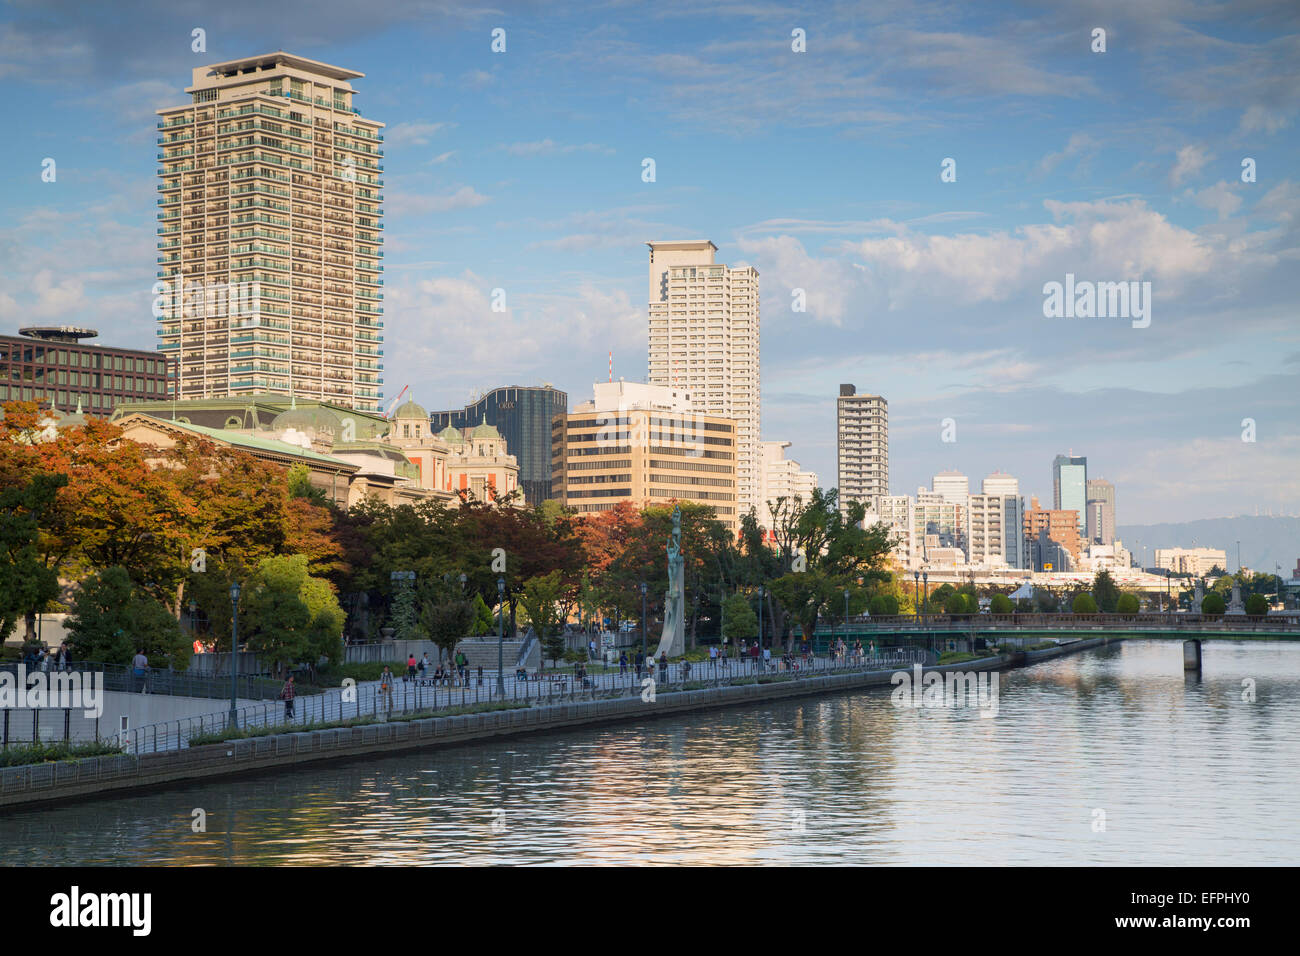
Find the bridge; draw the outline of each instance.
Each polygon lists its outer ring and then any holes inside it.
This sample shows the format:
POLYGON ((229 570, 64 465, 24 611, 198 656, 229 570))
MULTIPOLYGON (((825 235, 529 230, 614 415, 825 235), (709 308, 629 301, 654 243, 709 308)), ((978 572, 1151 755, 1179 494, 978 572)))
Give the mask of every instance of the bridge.
POLYGON ((822 652, 841 637, 850 645, 855 641, 925 646, 932 650, 947 649, 971 651, 1011 641, 1021 645, 1034 638, 1053 640, 1105 637, 1109 639, 1135 638, 1177 640, 1184 642, 1184 669, 1199 672, 1201 668, 1201 644, 1207 640, 1291 640, 1300 643, 1300 611, 1255 616, 1240 614, 1207 615, 1194 613, 1164 612, 1131 614, 1101 613, 1092 614, 1042 613, 866 616, 836 625, 822 625, 816 630, 815 648, 822 652))

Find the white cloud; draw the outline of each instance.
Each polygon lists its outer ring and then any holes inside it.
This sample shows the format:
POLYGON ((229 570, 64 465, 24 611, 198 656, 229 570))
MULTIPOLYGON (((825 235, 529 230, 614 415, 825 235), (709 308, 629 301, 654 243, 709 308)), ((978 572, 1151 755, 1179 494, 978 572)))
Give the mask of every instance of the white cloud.
POLYGON ((385 208, 391 211, 395 210, 400 214, 410 214, 417 215, 444 212, 477 207, 489 202, 490 198, 476 191, 473 187, 464 186, 451 193, 442 195, 432 195, 408 193, 395 193, 385 198, 385 208))
POLYGON ((417 121, 395 124, 387 128, 384 132, 385 143, 391 147, 399 147, 411 145, 427 145, 434 134, 444 129, 453 128, 454 124, 439 122, 430 122, 417 121))
POLYGON ((1176 187, 1188 178, 1197 174, 1206 164, 1213 157, 1200 147, 1188 144, 1177 151, 1175 164, 1171 170, 1170 175, 1171 183, 1176 187))

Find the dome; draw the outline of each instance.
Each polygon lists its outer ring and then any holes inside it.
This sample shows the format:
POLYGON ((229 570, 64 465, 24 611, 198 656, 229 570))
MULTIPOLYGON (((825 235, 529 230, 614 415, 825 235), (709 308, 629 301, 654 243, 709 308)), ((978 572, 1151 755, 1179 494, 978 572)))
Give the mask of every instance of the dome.
POLYGON ((500 439, 500 433, 495 427, 487 424, 483 419, 479 425, 474 427, 470 436, 471 440, 482 439, 500 439))
POLYGON ((280 433, 290 429, 317 436, 325 434, 333 435, 340 425, 334 414, 319 405, 301 408, 296 405, 296 400, 292 398, 290 408, 275 416, 271 423, 271 429, 280 433))
POLYGON ((405 403, 398 407, 394 415, 394 419, 423 419, 427 420, 429 416, 426 410, 413 400, 408 399, 405 403))
POLYGON ((450 425, 438 433, 438 437, 449 443, 464 443, 464 438, 460 430, 450 425))

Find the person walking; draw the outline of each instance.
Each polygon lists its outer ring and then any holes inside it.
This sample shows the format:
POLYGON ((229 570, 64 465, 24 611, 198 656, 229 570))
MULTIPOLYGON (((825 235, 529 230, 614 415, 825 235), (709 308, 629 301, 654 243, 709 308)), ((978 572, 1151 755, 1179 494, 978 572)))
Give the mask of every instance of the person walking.
POLYGON ((384 700, 387 713, 391 714, 393 702, 393 684, 394 676, 387 664, 385 664, 380 677, 380 692, 384 700))
POLYGON ((660 681, 666 684, 669 680, 669 663, 666 655, 666 651, 661 651, 659 662, 660 681))
POLYGON ((466 654, 462 651, 457 651, 456 660, 462 686, 468 686, 468 659, 466 654))
POLYGON ((280 694, 280 699, 284 701, 285 707, 285 720, 288 721, 294 719, 294 708, 295 690, 294 677, 291 672, 287 678, 280 694))
POLYGON ((425 652, 418 664, 418 670, 420 678, 425 678, 428 674, 431 663, 427 652, 425 652))
POLYGON ((144 693, 148 693, 147 686, 148 660, 141 647, 137 652, 132 661, 132 673, 138 683, 139 692, 144 693))
POLYGON ((636 678, 639 684, 642 677, 642 673, 645 666, 645 658, 642 651, 637 651, 635 659, 636 678))
POLYGON ((407 667, 407 672, 404 681, 409 681, 414 679, 417 674, 417 661, 412 651, 408 656, 407 667))
POLYGON ((771 649, 765 647, 763 650, 763 654, 764 670, 771 670, 771 649))
POLYGON ((621 651, 619 660, 620 672, 620 676, 626 676, 628 665, 628 657, 626 651, 621 651))

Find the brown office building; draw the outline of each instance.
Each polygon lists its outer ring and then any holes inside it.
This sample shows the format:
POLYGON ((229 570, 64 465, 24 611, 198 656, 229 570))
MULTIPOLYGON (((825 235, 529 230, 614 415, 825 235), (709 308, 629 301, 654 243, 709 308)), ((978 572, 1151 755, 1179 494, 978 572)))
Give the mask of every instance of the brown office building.
POLYGON ((158 352, 81 344, 80 340, 95 337, 98 333, 91 329, 65 326, 22 328, 18 336, 0 335, 0 401, 30 401, 65 412, 74 411, 79 403, 84 414, 108 417, 119 403, 162 400, 168 398, 169 360, 158 352))
POLYGON ((1041 509, 1037 497, 1031 497, 1031 506, 1024 514, 1024 533, 1030 554, 1038 556, 1033 565, 1035 570, 1070 570, 1059 566, 1062 553, 1067 554, 1072 566, 1077 566, 1080 557, 1081 545, 1079 530, 1079 515, 1076 509, 1041 509), (1053 560, 1054 549, 1057 555, 1053 560))
POLYGON ((622 500, 640 507, 678 500, 709 505, 722 523, 734 532, 739 526, 737 498, 737 421, 693 412, 687 394, 665 386, 618 382, 595 385, 595 400, 579 404, 572 413, 555 415, 553 426, 552 496, 582 515, 610 510, 622 500))

